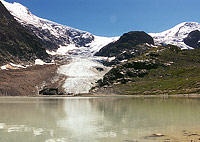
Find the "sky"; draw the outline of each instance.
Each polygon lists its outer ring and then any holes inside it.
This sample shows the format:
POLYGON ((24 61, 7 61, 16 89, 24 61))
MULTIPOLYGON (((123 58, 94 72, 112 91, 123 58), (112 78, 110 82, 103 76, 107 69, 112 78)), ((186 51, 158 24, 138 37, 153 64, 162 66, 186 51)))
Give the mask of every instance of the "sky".
POLYGON ((131 31, 144 31, 148 33, 152 33, 161 32, 170 28, 182 22, 191 21, 200 23, 200 11, 199 7, 200 3, 200 0, 4 0, 10 2, 16 2, 20 3, 25 6, 35 15, 39 17, 53 21, 58 23, 76 28, 82 30, 87 31, 95 35, 111 37, 112 36, 119 36, 126 32, 131 31))

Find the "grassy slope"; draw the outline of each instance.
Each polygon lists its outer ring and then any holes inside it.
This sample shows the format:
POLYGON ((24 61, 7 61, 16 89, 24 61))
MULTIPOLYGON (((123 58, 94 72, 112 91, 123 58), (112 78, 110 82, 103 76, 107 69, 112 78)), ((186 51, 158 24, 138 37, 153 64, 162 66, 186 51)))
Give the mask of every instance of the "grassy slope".
MULTIPOLYGON (((155 59, 162 63, 171 63, 171 65, 169 66, 160 66, 156 69, 154 69, 148 70, 148 74, 143 77, 134 77, 135 82, 133 82, 125 84, 117 84, 112 86, 112 87, 114 91, 115 92, 119 94, 129 95, 138 94, 171 94, 194 93, 199 93, 200 89, 200 49, 188 50, 179 50, 178 48, 174 47, 161 47, 157 48, 153 48, 149 51, 147 52, 154 52, 159 50, 158 54, 159 56, 155 59)), ((131 62, 138 60, 151 58, 148 56, 143 55, 128 61, 131 62)))

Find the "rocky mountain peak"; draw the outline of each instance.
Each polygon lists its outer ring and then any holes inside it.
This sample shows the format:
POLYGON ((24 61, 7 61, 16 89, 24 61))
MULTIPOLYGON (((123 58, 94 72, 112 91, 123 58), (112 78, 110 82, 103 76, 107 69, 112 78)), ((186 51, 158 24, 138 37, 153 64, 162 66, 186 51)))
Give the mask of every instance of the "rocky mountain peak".
POLYGON ((148 49, 151 48, 151 45, 154 45, 154 41, 152 37, 146 33, 142 31, 130 31, 132 32, 125 33, 115 42, 109 44, 105 46, 98 52, 94 55, 99 56, 114 57, 114 59, 110 62, 106 62, 105 65, 113 65, 118 64, 121 62, 125 61, 130 58, 135 57, 143 53, 148 49))
POLYGON ((130 42, 134 44, 135 45, 146 43, 150 44, 154 44, 153 38, 148 35, 143 31, 130 31, 132 32, 124 33, 117 42, 130 42))

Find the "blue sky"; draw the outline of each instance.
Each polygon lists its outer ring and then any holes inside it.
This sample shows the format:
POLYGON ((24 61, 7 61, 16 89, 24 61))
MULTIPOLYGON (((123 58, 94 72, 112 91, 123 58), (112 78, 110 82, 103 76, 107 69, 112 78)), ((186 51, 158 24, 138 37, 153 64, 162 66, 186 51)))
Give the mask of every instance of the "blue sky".
POLYGON ((5 0, 8 2, 18 2, 28 7, 31 12, 36 15, 43 18, 62 24, 83 30, 91 32, 93 34, 103 36, 119 36, 126 32, 131 31, 144 31, 148 33, 151 32, 160 32, 168 29, 182 22, 189 21, 200 22, 200 11, 199 7, 200 3, 200 0, 5 0))

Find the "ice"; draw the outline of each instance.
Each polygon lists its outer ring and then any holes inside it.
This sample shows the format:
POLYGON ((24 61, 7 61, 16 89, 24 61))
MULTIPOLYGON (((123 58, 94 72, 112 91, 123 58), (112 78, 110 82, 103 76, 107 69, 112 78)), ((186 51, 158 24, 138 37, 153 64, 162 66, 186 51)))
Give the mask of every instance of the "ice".
POLYGON ((74 56, 76 57, 72 57, 72 59, 69 64, 61 66, 58 70, 58 73, 67 76, 67 78, 63 86, 64 90, 65 88, 65 93, 71 93, 75 94, 84 93, 88 93, 89 91, 94 85, 96 81, 103 77, 111 68, 103 66, 99 61, 98 63, 99 58, 97 57, 88 57, 74 56), (100 68, 104 70, 100 71, 97 69, 100 68))

